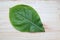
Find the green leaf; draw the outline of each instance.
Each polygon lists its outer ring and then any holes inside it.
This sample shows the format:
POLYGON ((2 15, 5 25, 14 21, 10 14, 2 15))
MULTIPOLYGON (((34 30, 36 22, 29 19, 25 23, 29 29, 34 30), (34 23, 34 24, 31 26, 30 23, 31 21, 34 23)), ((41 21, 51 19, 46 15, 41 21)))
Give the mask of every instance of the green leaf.
POLYGON ((9 16, 11 24, 15 27, 13 28, 15 28, 20 31, 23 32, 45 32, 45 30, 42 23, 40 18, 37 12, 31 7, 27 5, 17 5, 15 6, 11 8, 10 8, 9 12, 9 16))

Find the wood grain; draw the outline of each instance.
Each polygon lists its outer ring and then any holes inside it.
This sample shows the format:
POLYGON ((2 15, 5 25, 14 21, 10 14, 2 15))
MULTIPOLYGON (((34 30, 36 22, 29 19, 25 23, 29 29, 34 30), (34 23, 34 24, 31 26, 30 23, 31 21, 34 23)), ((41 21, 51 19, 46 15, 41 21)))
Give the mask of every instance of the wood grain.
POLYGON ((60 18, 59 13, 60 15, 60 8, 59 10, 60 6, 60 3, 59 3, 55 1, 37 1, 39 0, 33 1, 28 0, 26 1, 14 1, 16 2, 11 1, 7 2, 8 1, 2 2, 0 2, 0 40, 60 40, 60 18), (35 33, 21 32, 17 31, 11 24, 9 18, 9 8, 13 7, 14 6, 18 4, 26 4, 32 6, 36 11, 37 9, 37 11, 39 14, 41 18, 42 22, 44 25, 46 32, 42 33, 35 33))

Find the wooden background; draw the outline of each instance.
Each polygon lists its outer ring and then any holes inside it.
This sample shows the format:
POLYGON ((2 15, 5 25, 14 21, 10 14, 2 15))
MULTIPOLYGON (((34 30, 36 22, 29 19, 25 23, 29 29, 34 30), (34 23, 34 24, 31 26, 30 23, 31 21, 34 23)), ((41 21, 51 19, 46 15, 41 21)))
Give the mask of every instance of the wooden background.
POLYGON ((22 1, 4 1, 2 2, 1 0, 0 5, 0 40, 60 40, 60 5, 59 1, 46 1, 32 0, 24 0, 26 1, 20 0, 22 1), (9 20, 9 8, 13 7, 14 6, 19 4, 24 4, 32 6, 35 10, 37 10, 38 13, 41 18, 43 24, 45 24, 44 27, 50 28, 48 29, 44 29, 47 31, 43 33, 26 33, 17 31, 11 24, 9 20), (46 26, 45 27, 45 25, 46 25, 46 26))

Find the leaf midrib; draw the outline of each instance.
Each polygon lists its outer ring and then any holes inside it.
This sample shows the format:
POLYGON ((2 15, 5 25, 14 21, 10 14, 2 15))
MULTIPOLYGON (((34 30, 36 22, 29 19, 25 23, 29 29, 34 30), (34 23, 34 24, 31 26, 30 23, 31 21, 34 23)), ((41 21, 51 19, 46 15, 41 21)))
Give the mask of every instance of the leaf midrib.
MULTIPOLYGON (((19 13, 18 11, 18 15, 20 15, 26 19, 35 26, 37 26, 37 28, 39 28, 42 32, 43 29, 37 25, 32 22, 27 18, 20 14, 19 13)), ((16 12, 16 14, 17 14, 17 13, 16 12)))

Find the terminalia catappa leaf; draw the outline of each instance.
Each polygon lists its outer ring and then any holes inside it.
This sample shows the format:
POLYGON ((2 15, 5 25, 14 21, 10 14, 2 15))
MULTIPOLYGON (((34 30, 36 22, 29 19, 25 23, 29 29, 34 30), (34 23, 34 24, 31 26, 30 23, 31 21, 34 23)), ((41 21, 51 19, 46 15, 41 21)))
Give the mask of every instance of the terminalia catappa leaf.
POLYGON ((17 5, 15 6, 10 8, 9 11, 9 17, 10 21, 13 26, 13 27, 22 32, 45 32, 45 30, 42 23, 40 18, 37 12, 31 7, 27 5, 17 5))

